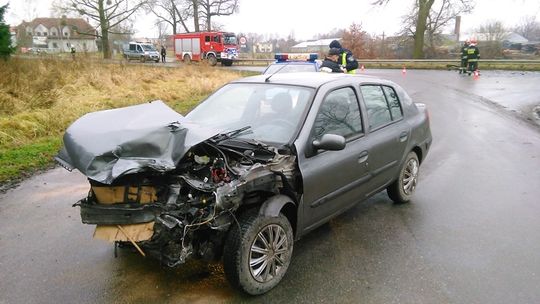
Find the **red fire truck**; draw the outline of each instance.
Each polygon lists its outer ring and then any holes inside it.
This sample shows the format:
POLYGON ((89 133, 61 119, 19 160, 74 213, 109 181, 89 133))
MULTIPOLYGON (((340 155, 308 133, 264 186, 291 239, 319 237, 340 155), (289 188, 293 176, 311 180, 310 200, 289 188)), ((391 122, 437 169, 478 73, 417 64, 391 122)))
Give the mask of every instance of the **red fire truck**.
POLYGON ((188 63, 192 61, 200 61, 206 59, 213 66, 220 62, 226 66, 232 65, 234 59, 238 58, 237 40, 234 33, 218 32, 195 32, 193 33, 184 33, 174 35, 174 45, 175 55, 177 59, 188 63))

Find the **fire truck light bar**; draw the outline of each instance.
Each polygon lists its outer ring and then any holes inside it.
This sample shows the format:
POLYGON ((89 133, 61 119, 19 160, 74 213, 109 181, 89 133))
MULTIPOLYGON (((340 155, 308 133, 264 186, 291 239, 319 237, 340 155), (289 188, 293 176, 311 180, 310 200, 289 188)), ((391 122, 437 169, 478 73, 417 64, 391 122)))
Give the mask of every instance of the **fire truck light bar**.
POLYGON ((291 61, 311 61, 311 62, 315 61, 318 57, 319 56, 315 53, 277 53, 275 54, 275 58, 278 62, 291 61))

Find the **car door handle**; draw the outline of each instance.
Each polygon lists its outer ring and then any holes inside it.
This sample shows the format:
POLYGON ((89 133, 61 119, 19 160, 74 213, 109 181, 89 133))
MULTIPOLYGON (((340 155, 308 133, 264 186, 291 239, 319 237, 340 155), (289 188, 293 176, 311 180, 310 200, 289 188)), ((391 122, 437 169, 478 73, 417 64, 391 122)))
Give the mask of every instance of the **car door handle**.
POLYGON ((363 151, 359 154, 358 163, 363 163, 367 161, 368 157, 369 156, 368 151, 363 151))
POLYGON ((408 138, 409 131, 408 133, 408 131, 404 131, 400 134, 399 139, 400 142, 405 142, 408 138))

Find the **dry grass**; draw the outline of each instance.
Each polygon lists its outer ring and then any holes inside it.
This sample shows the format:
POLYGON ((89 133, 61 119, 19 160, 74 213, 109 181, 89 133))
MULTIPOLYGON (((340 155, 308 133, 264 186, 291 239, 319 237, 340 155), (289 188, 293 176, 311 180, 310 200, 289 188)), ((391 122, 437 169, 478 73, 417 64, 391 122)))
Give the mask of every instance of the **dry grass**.
POLYGON ((241 76, 241 74, 200 65, 181 68, 162 68, 149 65, 110 65, 87 61, 34 60, 14 59, 7 62, 0 62, 0 69, 2 76, 0 80, 0 149, 20 146, 42 138, 61 134, 70 123, 85 113, 110 108, 122 107, 160 98, 179 112, 184 114, 199 101, 224 83, 241 76))

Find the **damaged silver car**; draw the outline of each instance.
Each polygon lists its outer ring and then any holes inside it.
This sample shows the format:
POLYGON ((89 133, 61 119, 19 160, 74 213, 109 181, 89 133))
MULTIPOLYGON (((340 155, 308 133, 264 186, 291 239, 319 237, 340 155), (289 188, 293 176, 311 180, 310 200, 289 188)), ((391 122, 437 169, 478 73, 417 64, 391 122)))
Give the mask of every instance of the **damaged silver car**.
POLYGON ((83 223, 96 225, 94 237, 107 240, 118 245, 131 245, 141 253, 159 259, 164 266, 176 267, 191 258, 223 261, 226 276, 232 285, 251 295, 266 293, 281 281, 290 265, 294 241, 361 201, 385 189, 392 200, 401 203, 409 201, 416 187, 420 164, 426 157, 431 141, 428 115, 424 105, 414 103, 400 87, 389 81, 361 76, 309 73, 254 76, 235 81, 223 86, 184 117, 159 101, 129 107, 90 113, 77 120, 66 130, 63 148, 55 159, 68 170, 76 169, 88 177, 90 188, 89 195, 78 202, 83 223))

